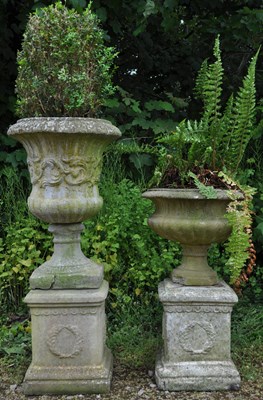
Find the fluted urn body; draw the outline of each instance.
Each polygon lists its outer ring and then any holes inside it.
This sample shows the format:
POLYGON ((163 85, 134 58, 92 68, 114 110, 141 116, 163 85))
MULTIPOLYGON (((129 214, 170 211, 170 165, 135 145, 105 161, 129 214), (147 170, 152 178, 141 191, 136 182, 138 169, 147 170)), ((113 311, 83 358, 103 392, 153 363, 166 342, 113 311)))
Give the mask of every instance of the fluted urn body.
POLYGON ((22 143, 26 150, 28 166, 32 185, 32 191, 28 199, 29 210, 38 218, 51 224, 50 230, 54 233, 55 252, 52 258, 36 270, 30 278, 31 288, 74 288, 99 287, 103 279, 102 267, 94 263, 83 255, 80 248, 80 233, 83 227, 80 223, 96 214, 101 208, 103 201, 99 194, 98 185, 102 164, 102 155, 107 145, 121 135, 120 131, 108 121, 99 119, 63 117, 39 117, 22 119, 8 129, 8 134, 22 143))
POLYGON ((20 120, 8 130, 8 134, 20 141, 27 151, 27 159, 32 185, 32 191, 28 200, 29 209, 33 214, 44 221, 51 223, 75 223, 83 221, 98 212, 102 205, 102 199, 99 195, 97 184, 100 176, 103 152, 109 143, 120 136, 120 131, 109 122, 104 120, 85 118, 41 118, 28 118, 20 120))
POLYGON ((172 271, 172 280, 177 283, 192 286, 208 286, 217 284, 218 280, 216 272, 208 265, 207 258, 207 251, 212 243, 219 243, 225 241, 231 233, 231 228, 225 216, 227 207, 231 200, 226 191, 217 189, 217 199, 208 199, 201 195, 197 189, 152 189, 144 193, 143 197, 152 200, 156 208, 154 213, 148 220, 149 226, 157 233, 164 238, 181 243, 183 252, 182 264, 172 271))

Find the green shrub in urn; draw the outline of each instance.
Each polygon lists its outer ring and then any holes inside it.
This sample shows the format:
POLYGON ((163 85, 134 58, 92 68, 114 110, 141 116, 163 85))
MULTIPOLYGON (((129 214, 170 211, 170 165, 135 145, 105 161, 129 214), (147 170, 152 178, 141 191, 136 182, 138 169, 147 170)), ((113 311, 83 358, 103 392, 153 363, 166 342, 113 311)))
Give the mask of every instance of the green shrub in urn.
POLYGON ((112 83, 113 63, 116 53, 112 47, 105 46, 102 30, 99 26, 97 18, 89 7, 81 14, 64 6, 61 2, 57 3, 41 9, 30 15, 25 31, 21 50, 18 55, 18 75, 16 83, 17 101, 17 114, 21 117, 44 116, 94 117, 98 115, 98 111, 105 98, 114 92, 114 87, 112 83))

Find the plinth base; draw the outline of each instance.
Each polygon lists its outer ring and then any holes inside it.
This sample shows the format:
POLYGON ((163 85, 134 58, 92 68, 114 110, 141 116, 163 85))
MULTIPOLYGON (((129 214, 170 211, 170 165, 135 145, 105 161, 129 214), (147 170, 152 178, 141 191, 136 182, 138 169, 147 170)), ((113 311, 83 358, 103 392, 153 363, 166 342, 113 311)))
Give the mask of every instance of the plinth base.
POLYGON ((62 366, 58 367, 38 367, 31 364, 26 374, 23 385, 23 390, 26 395, 63 394, 81 394, 104 393, 109 392, 112 375, 112 354, 106 347, 104 358, 101 366, 95 367, 62 366))
POLYGON ((237 301, 237 295, 223 281, 214 286, 185 286, 174 283, 169 279, 167 279, 159 285, 159 297, 164 306, 163 329, 164 349, 157 361, 155 373, 158 387, 163 390, 178 391, 190 391, 237 390, 240 385, 240 376, 231 359, 230 350, 230 332, 232 307, 237 301))
POLYGON ((112 356, 109 350, 105 345, 106 334, 105 315, 105 301, 108 291, 108 284, 104 281, 99 289, 75 290, 33 290, 27 295, 25 300, 30 308, 32 320, 32 362, 25 376, 23 385, 24 393, 28 395, 57 394, 75 394, 104 393, 109 391, 112 374, 112 356))
POLYGON ((214 362, 210 361, 204 362, 181 362, 170 365, 164 362, 161 356, 157 360, 155 372, 156 383, 161 390, 176 391, 210 391, 233 390, 238 390, 240 385, 240 378, 235 366, 231 361, 221 362, 214 362))

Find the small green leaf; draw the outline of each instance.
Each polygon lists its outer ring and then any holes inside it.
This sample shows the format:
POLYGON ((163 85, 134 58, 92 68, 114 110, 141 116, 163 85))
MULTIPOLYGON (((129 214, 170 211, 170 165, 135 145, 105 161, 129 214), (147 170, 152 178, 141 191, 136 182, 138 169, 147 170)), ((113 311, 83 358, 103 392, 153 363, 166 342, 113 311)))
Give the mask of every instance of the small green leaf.
POLYGON ((172 112, 175 112, 175 110, 172 104, 168 102, 164 101, 153 100, 145 103, 145 108, 149 110, 149 111, 156 110, 172 112))
POLYGON ((32 264, 32 259, 29 259, 25 260, 20 260, 20 263, 23 265, 27 267, 30 267, 32 264))

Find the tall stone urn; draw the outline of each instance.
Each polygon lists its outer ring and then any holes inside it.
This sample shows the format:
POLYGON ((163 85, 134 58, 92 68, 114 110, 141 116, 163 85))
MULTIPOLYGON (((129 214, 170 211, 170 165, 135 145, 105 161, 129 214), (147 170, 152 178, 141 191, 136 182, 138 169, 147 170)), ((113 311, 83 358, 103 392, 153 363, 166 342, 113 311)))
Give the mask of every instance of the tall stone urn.
POLYGON ((37 217, 50 224, 49 230, 54 236, 54 253, 51 259, 36 269, 30 278, 31 290, 25 299, 31 310, 32 324, 32 362, 26 374, 24 382, 24 390, 26 394, 57 394, 102 393, 109 390, 112 372, 112 356, 105 344, 105 301, 108 291, 108 284, 103 278, 103 267, 84 256, 80 244, 80 234, 84 227, 81 222, 94 215, 101 209, 103 201, 99 194, 98 183, 101 170, 103 152, 107 145, 121 135, 119 130, 108 121, 98 119, 65 117, 49 118, 23 118, 9 128, 8 134, 22 143, 27 152, 27 159, 32 186, 32 191, 28 200, 29 210, 37 217))
MULTIPOLYGON (((155 211, 148 221, 150 227, 161 236, 167 239, 180 242, 183 254, 181 265, 173 270, 170 278, 159 284, 159 297, 164 306, 163 327, 163 334, 164 346, 156 364, 155 374, 157 383, 160 389, 173 391, 188 390, 221 390, 238 389, 241 381, 237 370, 231 359, 230 348, 230 340, 231 314, 233 305, 237 302, 237 296, 230 287, 218 279, 217 275, 209 266, 207 260, 207 251, 211 244, 225 241, 232 231, 225 216, 227 206, 231 200, 226 191, 217 190, 217 199, 207 199, 194 189, 152 189, 144 193, 143 197, 152 200, 155 206, 155 211)), ((237 195, 242 199, 242 193, 237 195)))

